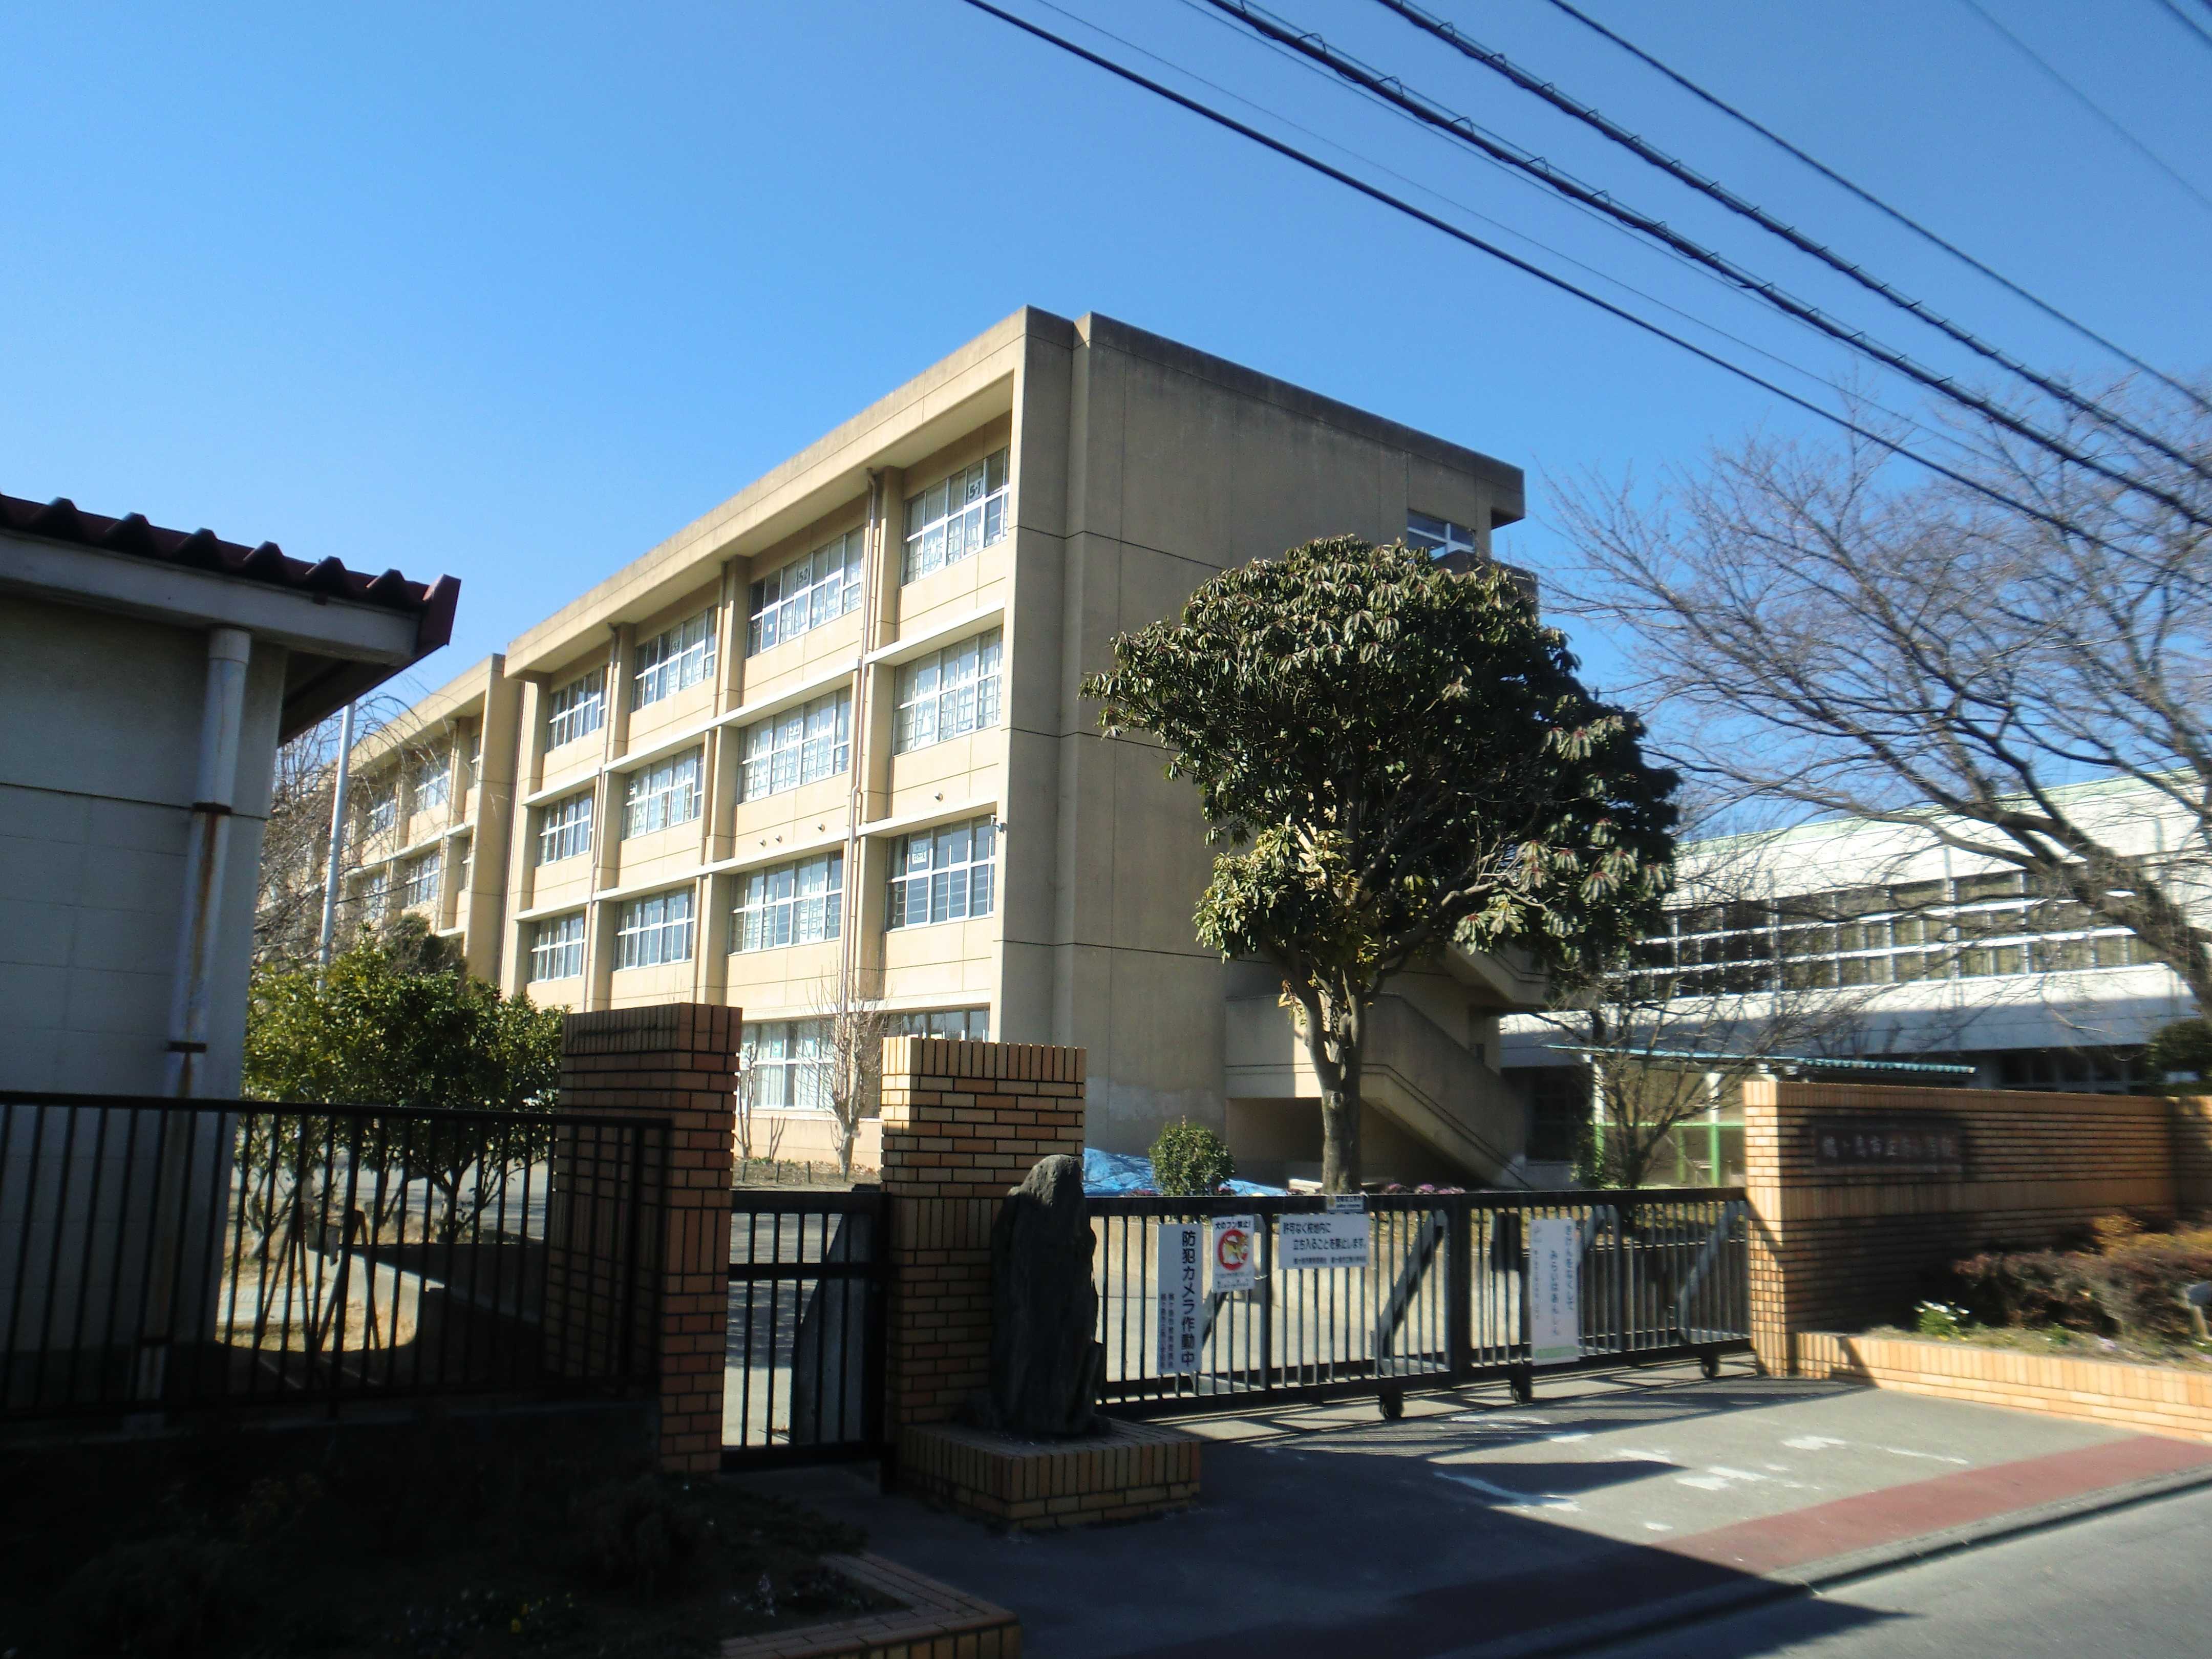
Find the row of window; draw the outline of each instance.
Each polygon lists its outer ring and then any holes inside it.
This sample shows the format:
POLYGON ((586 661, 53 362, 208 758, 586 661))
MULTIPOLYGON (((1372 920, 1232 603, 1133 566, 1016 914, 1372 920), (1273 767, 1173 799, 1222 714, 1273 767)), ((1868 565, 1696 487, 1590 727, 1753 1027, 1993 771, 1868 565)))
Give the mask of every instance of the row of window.
MULTIPOLYGON (((757 1108, 791 1110, 828 1109, 831 1104, 830 1071, 836 1054, 830 1021, 823 1019, 746 1022, 741 1029, 741 1050, 745 1085, 757 1108)), ((896 1034, 947 1036, 988 1042, 990 1029, 988 1009, 971 1008, 915 1012, 893 1018, 896 1034)))
MULTIPOLYGON (((908 583, 1003 539, 1008 527, 1008 451, 1002 449, 908 500, 901 580, 908 583)), ((756 654, 857 610, 860 602, 866 536, 856 527, 750 584, 745 654, 756 654)), ((711 677, 716 659, 716 613, 710 608, 637 647, 632 708, 643 708, 711 677)), ((586 674, 554 691, 548 708, 547 748, 556 749, 599 730, 605 718, 605 672, 602 668, 586 674)))
MULTIPOLYGON (((906 753, 998 725, 1000 709, 1001 634, 996 629, 902 666, 895 680, 894 752, 906 753)), ((842 774, 851 766, 851 702, 849 691, 842 690, 752 725, 743 732, 739 799, 752 800, 842 774)), ((623 832, 627 838, 695 821, 702 806, 702 750, 693 750, 634 770, 624 777, 623 832)), ((592 795, 583 790, 538 808, 537 862, 542 865, 583 855, 591 847, 592 795)))
MULTIPOLYGON (((404 793, 410 813, 436 811, 450 804, 456 752, 443 750, 421 756, 404 766, 400 775, 380 786, 370 785, 361 810, 362 835, 370 838, 390 832, 397 825, 404 793)), ((458 756, 471 776, 480 751, 480 736, 472 735, 458 756)))
MULTIPOLYGON (((902 836, 893 846, 885 922, 889 930, 988 916, 994 910, 996 823, 985 818, 902 836)), ((837 939, 841 935, 846 860, 840 850, 744 874, 730 919, 729 951, 737 953, 837 939)), ((620 969, 690 960, 694 947, 693 893, 686 887, 623 902, 617 918, 616 966, 620 969)), ((532 932, 530 977, 533 981, 581 975, 585 919, 580 912, 539 921, 532 932)))
POLYGON ((1881 886, 1869 885, 1778 898, 1686 907, 1669 914, 1668 931, 1637 946, 1638 993, 1655 997, 1819 988, 2122 968, 2154 960, 2133 936, 2103 924, 2077 900, 2032 895, 2021 872, 1998 872, 1881 886))

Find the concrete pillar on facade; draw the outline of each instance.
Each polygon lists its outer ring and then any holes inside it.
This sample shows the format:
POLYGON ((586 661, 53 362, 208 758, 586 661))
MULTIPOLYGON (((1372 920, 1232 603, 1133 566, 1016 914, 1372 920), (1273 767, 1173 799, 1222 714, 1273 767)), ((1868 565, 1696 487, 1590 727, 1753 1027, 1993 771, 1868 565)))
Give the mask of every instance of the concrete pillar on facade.
MULTIPOLYGON (((560 1091, 561 1110, 599 1118, 663 1118, 671 1124, 656 1259, 659 1308, 656 1330, 647 1334, 657 1345, 659 1462, 670 1471, 703 1473, 720 1468, 726 1358, 735 1067, 740 1011, 693 1004, 571 1013, 564 1018, 560 1091)), ((573 1194, 556 1168, 550 1231, 568 1235, 572 1259, 584 1224, 573 1194)), ((550 1287, 549 1307, 557 1311, 578 1304, 579 1288, 566 1283, 550 1287)))

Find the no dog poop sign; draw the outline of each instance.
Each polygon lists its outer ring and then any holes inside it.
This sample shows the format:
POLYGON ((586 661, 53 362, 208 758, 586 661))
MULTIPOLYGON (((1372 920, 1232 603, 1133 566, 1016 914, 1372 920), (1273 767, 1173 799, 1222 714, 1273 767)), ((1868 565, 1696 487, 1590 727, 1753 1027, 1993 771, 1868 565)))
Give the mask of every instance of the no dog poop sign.
POLYGON ((1256 1218, 1249 1215, 1213 1217, 1212 1235, 1212 1290, 1216 1292, 1249 1290, 1256 1285, 1256 1218))

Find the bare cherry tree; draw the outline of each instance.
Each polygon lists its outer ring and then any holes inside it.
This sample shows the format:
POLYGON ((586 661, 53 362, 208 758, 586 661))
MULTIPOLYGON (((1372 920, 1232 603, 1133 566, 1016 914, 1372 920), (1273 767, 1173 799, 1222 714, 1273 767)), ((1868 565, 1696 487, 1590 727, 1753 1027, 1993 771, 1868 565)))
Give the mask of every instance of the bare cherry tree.
POLYGON ((1607 623, 1631 646, 1645 706, 1662 705, 1668 757, 1704 781, 1801 808, 1911 825, 1956 851, 2023 872, 2029 893, 2078 905, 2100 925, 2126 928, 2212 1008, 2212 935, 2191 916, 2212 879, 2212 403, 2134 398, 2130 412, 2160 446, 2076 420, 2065 434, 2151 483, 2132 489, 2028 447, 1999 428, 1954 428, 1960 470, 2009 505, 1949 480, 1915 478, 1879 447, 1746 441, 1650 493, 1589 481, 1565 491, 1564 516, 1583 565, 1566 583, 1570 605, 1607 623), (2153 848, 2139 814, 2112 810, 2109 794, 2066 787, 2095 779, 2124 780, 2154 795, 2171 829, 2153 848))
POLYGON ((860 1123, 879 1111, 883 1041, 899 1030, 898 1018, 883 1009, 878 978, 854 968, 817 984, 811 1005, 822 1031, 823 1091, 835 1121, 840 1178, 850 1180, 854 1150, 860 1123))

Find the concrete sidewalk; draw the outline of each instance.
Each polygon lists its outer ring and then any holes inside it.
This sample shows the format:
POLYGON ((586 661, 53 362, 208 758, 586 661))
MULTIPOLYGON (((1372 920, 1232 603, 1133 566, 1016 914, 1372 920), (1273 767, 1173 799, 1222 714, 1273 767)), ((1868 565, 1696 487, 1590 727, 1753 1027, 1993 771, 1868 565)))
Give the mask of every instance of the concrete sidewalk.
POLYGON ((1186 1420, 1208 1439, 1201 1506, 1153 1522, 1032 1538, 1006 1535, 874 1491, 870 1470, 798 1469, 750 1480, 867 1528, 872 1550, 1020 1612, 1027 1652, 1048 1659, 1218 1655, 1225 1644, 1269 1655, 1529 1655, 1769 1594, 2075 1509, 2212 1478, 2212 1448, 2026 1414, 1838 1385, 1763 1379, 1741 1368, 1706 1382, 1689 1367, 1546 1382, 1534 1406, 1515 1406, 1500 1386, 1409 1401, 1401 1422, 1381 1422, 1372 1403, 1186 1420))

